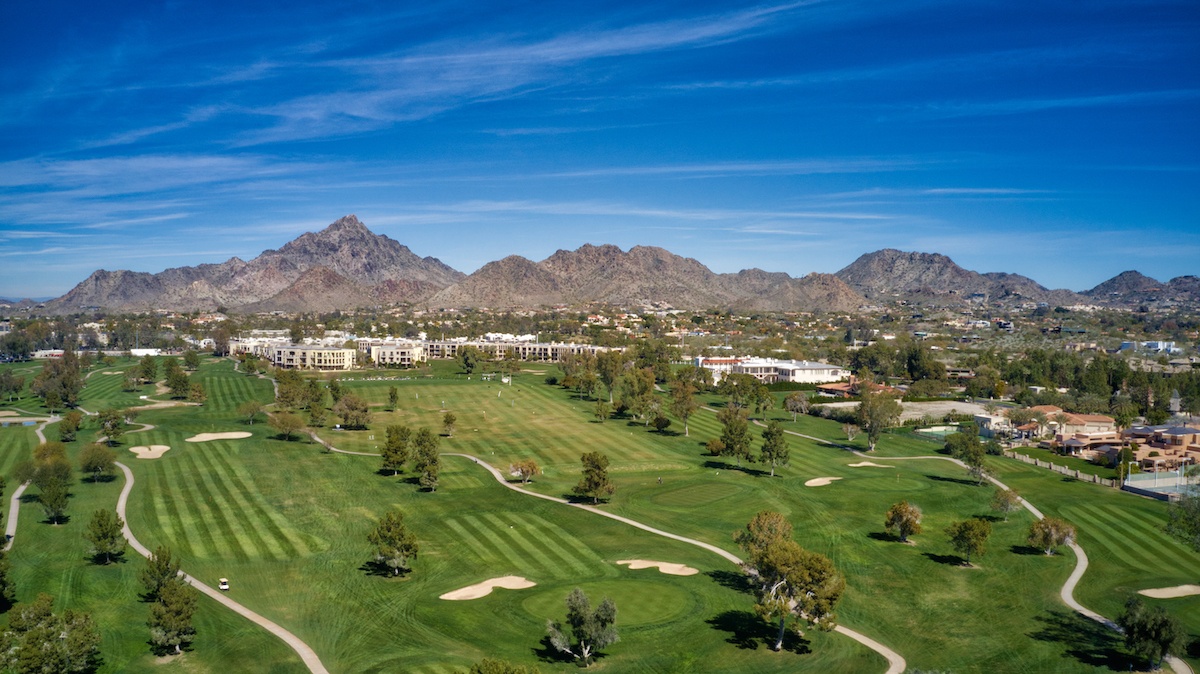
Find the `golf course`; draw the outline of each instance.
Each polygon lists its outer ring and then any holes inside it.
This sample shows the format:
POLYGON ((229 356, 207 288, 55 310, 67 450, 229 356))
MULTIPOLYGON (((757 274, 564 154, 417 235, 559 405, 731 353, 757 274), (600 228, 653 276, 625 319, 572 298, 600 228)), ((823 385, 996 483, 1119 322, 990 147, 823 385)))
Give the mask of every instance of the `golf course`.
MULTIPOLYGON (((722 431, 714 411, 725 402, 714 395, 685 424, 677 418, 664 431, 623 415, 597 420, 594 400, 545 381, 555 367, 529 363, 508 382, 463 374, 453 362, 434 362, 426 377, 398 369, 342 373, 341 385, 369 403, 372 418, 366 430, 335 429, 336 419, 287 438, 266 422, 275 400, 271 379, 238 371, 232 359, 206 359, 192 377, 207 393, 203 405, 155 406, 170 399, 150 385, 126 392, 118 366, 91 370, 77 405, 84 411, 144 406, 113 447, 133 478, 124 515, 131 532, 146 547, 167 546, 181 559, 183 572, 211 586, 228 577, 226 597, 283 628, 309 647, 328 672, 458 673, 489 656, 555 673, 578 669, 545 640, 547 619, 563 620, 566 595, 578 586, 596 603, 608 596, 616 604, 619 641, 602 649, 591 670, 616 672, 883 672, 894 666, 880 650, 839 631, 789 632, 781 653, 772 650, 775 627, 755 614, 752 588, 734 559, 744 556, 732 539, 761 510, 779 511, 790 521, 797 544, 828 557, 846 582, 836 623, 901 656, 900 671, 1005 672, 1125 671, 1145 665, 1124 652, 1121 635, 1068 607, 1060 593, 1079 560, 1066 545, 1049 557, 1026 543, 1035 515, 1024 507, 1004 517, 989 508, 996 487, 941 456, 939 443, 904 433, 886 434, 869 456, 865 437, 847 443, 839 423, 775 409, 764 416, 782 422, 791 459, 769 476, 770 467, 710 455, 704 445, 722 431), (411 466, 394 476, 377 457, 392 423, 439 433, 442 468, 436 491, 422 489, 411 466), (367 535, 390 510, 399 510, 420 545, 410 572, 394 576, 380 570, 367 535), (605 454, 616 491, 597 507, 571 497, 586 452, 605 454), (992 521, 986 552, 965 565, 944 532, 951 523, 976 516, 992 521), (904 543, 884 530, 884 513, 901 499, 920 507, 923 530, 904 543), (533 459, 542 470, 527 485, 509 474, 512 463, 533 459), (251 420, 237 411, 248 400, 266 408, 251 420), (446 411, 457 418, 452 430, 443 426, 446 411)), ((88 611, 102 634, 100 672, 302 672, 311 669, 285 641, 209 597, 200 597, 195 641, 182 655, 157 656, 151 651, 139 573, 145 562, 131 548, 113 565, 94 564, 83 534, 93 511, 114 508, 127 479, 118 471, 96 482, 76 472, 65 523, 48 523, 32 487, 21 500, 9 561, 19 603, 48 592, 59 609, 88 611)), ((1073 523, 1089 562, 1073 599, 1112 620, 1139 590, 1196 584, 1200 555, 1163 533, 1167 506, 1002 457, 987 457, 990 472, 1043 513, 1073 523)), ((17 486, 12 471, 39 443, 34 426, 13 422, 0 429, 0 469, 6 477, 5 503, 17 486)), ((1200 596, 1143 599, 1181 619, 1193 642, 1200 638, 1200 596)), ((47 420, 51 415, 28 391, 0 409, 47 420)), ((71 460, 101 433, 90 420, 66 447, 71 460)), ((750 425, 757 455, 762 426, 750 425)), ((1196 644, 1185 661, 1200 667, 1196 644)), ((57 440, 53 421, 42 433, 57 440)))

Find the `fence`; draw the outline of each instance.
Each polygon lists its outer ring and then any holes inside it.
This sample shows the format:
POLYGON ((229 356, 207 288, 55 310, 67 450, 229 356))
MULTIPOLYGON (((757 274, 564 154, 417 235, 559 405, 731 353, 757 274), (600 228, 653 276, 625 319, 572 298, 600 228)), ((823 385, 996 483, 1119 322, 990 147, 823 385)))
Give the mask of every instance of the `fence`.
POLYGON ((1044 461, 1011 451, 1006 450, 1003 454, 1007 457, 1016 459, 1028 464, 1046 468, 1056 472, 1082 481, 1095 483, 1108 487, 1119 487, 1118 481, 1101 477, 1065 466, 1057 465, 1052 462, 1044 461))

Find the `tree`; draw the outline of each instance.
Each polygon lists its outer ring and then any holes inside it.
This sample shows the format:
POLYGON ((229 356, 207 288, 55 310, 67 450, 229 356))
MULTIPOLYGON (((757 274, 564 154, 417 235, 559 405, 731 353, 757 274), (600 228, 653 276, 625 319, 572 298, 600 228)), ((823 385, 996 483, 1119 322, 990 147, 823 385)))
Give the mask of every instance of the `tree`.
POLYGON ((200 365, 200 356, 194 349, 189 349, 183 353, 183 360, 185 368, 189 370, 194 371, 198 369, 200 365))
POLYGON ((606 421, 612 414, 612 405, 600 398, 596 403, 594 407, 594 415, 599 422, 602 423, 606 421))
POLYGON ((806 414, 810 407, 810 402, 808 396, 804 393, 800 391, 796 391, 789 394, 784 400, 785 409, 793 415, 793 422, 796 422, 798 414, 806 414))
POLYGON ((1044 551, 1045 555, 1053 555, 1058 547, 1074 540, 1076 535, 1075 528, 1064 520, 1054 517, 1046 517, 1033 523, 1030 528, 1028 539, 1030 545, 1044 551))
POLYGON ((1200 490, 1193 487, 1184 494, 1180 500, 1168 506, 1168 521, 1165 528, 1166 532, 1185 544, 1191 546, 1195 551, 1200 551, 1200 490))
POLYGON ((75 440, 79 429, 83 420, 83 414, 77 410, 71 410, 64 415, 58 426, 59 438, 62 442, 71 442, 75 440))
POLYGON ((151 605, 148 623, 151 634, 151 642, 160 653, 182 653, 185 646, 194 640, 196 632, 192 622, 197 605, 199 592, 181 577, 176 576, 163 583, 159 589, 157 601, 151 605))
POLYGON ((658 433, 663 433, 672 423, 670 419, 663 415, 659 414, 653 418, 653 425, 658 433))
POLYGON ((169 359, 167 363, 176 363, 174 367, 168 369, 165 379, 166 385, 169 389, 173 398, 183 398, 187 396, 191 383, 189 378, 185 372, 179 367, 175 359, 169 359))
POLYGON ((720 438, 712 438, 705 445, 708 452, 713 456, 721 456, 725 451, 725 446, 720 438))
POLYGON ((279 412, 269 417, 268 423, 283 436, 285 440, 290 441, 295 433, 304 427, 303 419, 297 414, 290 412, 279 412))
POLYGON ((97 418, 102 435, 106 438, 109 445, 116 444, 124 433, 126 428, 125 418, 122 412, 113 408, 107 408, 100 411, 97 418))
POLYGON ((394 386, 390 386, 388 392, 388 398, 389 410, 393 411, 397 408, 399 400, 399 393, 398 388, 394 386))
POLYGON ((617 642, 619 638, 615 624, 617 610, 614 602, 607 597, 593 610, 589 600, 581 589, 575 588, 566 598, 567 613, 566 626, 569 632, 565 632, 562 622, 547 619, 547 634, 553 647, 559 651, 570 655, 583 663, 584 667, 590 666, 593 657, 600 649, 617 642))
POLYGON ((48 521, 55 525, 60 524, 64 519, 69 504, 68 497, 68 488, 65 482, 55 479, 42 486, 39 499, 48 521))
POLYGON ((789 461, 789 450, 787 441, 782 427, 778 421, 769 421, 762 434, 763 444, 759 460, 771 466, 770 474, 773 478, 777 465, 787 465, 789 461))
POLYGON ((146 591, 145 598, 151 601, 158 599, 163 586, 177 577, 180 571, 181 561, 173 556, 169 547, 159 545, 148 559, 139 575, 139 579, 146 591))
POLYGON ((751 438, 749 433, 746 411, 733 406, 726 406, 717 415, 723 426, 720 440, 724 448, 722 454, 728 456, 734 456, 740 468, 742 459, 753 460, 750 452, 751 438))
POLYGON ((700 406, 695 399, 696 388, 690 381, 680 380, 675 383, 671 390, 672 397, 671 410, 685 425, 685 437, 689 435, 688 420, 700 406))
POLYGON ((457 418, 453 412, 448 411, 443 414, 443 426, 447 436, 452 438, 454 429, 456 424, 457 418))
POLYGON ((1163 607, 1157 606, 1148 609, 1139 597, 1134 596, 1127 600, 1124 611, 1116 622, 1123 632, 1125 644, 1133 653, 1151 662, 1155 669, 1160 669, 1163 661, 1167 655, 1177 655, 1182 653, 1187 644, 1187 632, 1176 618, 1167 613, 1163 607))
POLYGON ((945 530, 950 539, 950 543, 955 550, 965 557, 966 565, 970 565, 971 556, 982 556, 986 551, 986 543, 991 531, 991 524, 986 520, 979 518, 971 518, 953 524, 945 530))
POLYGON ((110 563, 113 558, 123 555, 126 545, 126 541, 123 535, 123 529, 125 522, 117 515, 105 509, 95 511, 83 537, 92 544, 92 552, 94 559, 106 565, 110 563))
POLYGON ((332 409, 333 413, 341 417, 343 427, 348 428, 364 429, 368 427, 371 421, 371 415, 367 403, 354 393, 347 393, 342 395, 332 409))
POLYGON ((252 425, 256 416, 263 412, 264 407, 262 403, 256 400, 249 400, 242 403, 235 409, 238 416, 246 418, 248 425, 252 425))
POLYGON ((787 622, 790 618, 798 618, 796 630, 801 633, 803 623, 825 631, 832 630, 836 625, 835 607, 845 587, 844 577, 837 573, 829 559, 817 553, 807 551, 789 538, 770 543, 760 554, 750 558, 748 571, 755 583, 757 600, 754 611, 766 621, 778 621, 779 630, 773 649, 777 651, 782 649, 787 622))
POLYGON ((921 533, 922 529, 921 525, 922 513, 919 507, 909 504, 905 499, 891 506, 885 516, 885 527, 888 532, 893 532, 899 536, 901 542, 907 542, 909 536, 921 533))
POLYGON ((775 543, 791 539, 792 526, 781 513, 770 511, 761 511, 746 525, 745 530, 734 533, 734 539, 738 546, 747 553, 749 558, 753 560, 761 556, 769 546, 775 543))
POLYGON ((112 474, 115 467, 116 453, 104 443, 92 443, 82 449, 79 456, 80 470, 85 473, 91 473, 91 482, 98 482, 104 476, 112 474))
POLYGON ((527 484, 533 476, 540 475, 543 473, 535 460, 529 459, 515 462, 510 465, 509 470, 510 474, 519 477, 523 484, 527 484))
POLYGON ((458 349, 456 359, 466 375, 471 375, 483 359, 483 354, 477 347, 470 345, 465 345, 458 349))
POLYGON ((7 553, 0 549, 0 612, 6 612, 13 604, 16 597, 15 585, 10 575, 11 565, 7 557, 7 553))
POLYGON ((411 429, 403 425, 394 424, 386 427, 385 432, 385 442, 381 452, 383 461, 381 470, 391 470, 394 477, 410 459, 409 443, 412 435, 411 429))
POLYGON ((10 370, 0 371, 0 394, 7 395, 10 402, 20 395, 24 388, 25 384, 25 377, 16 375, 10 370))
POLYGON ((591 497, 594 504, 598 504, 601 496, 609 496, 615 492, 616 487, 609 478, 608 474, 609 458, 601 452, 589 452, 581 455, 582 469, 582 478, 572 490, 572 493, 582 497, 591 497))
POLYGON ((207 400, 206 392, 202 384, 193 381, 188 388, 187 397, 187 401, 193 403, 202 404, 207 400))
POLYGON ((101 637, 89 614, 68 610, 59 615, 52 613, 53 597, 42 592, 31 602, 13 607, 7 630, 0 637, 0 666, 6 671, 25 673, 42 672, 83 672, 95 670, 98 666, 97 657, 101 637))
POLYGON ((883 432, 892 426, 898 421, 903 409, 898 401, 891 396, 884 393, 866 391, 863 395, 861 401, 856 410, 856 416, 858 424, 867 434, 869 451, 874 451, 883 432))
POLYGON ((995 511, 1003 513, 1004 521, 1008 521, 1009 514, 1020 509, 1022 506, 1021 500, 1017 492, 1011 489, 997 489, 991 502, 991 509, 995 511))
POLYGON ((148 354, 141 359, 138 368, 139 376, 144 383, 152 383, 157 379, 158 365, 157 361, 154 356, 148 354))
POLYGON ((418 551, 418 544, 415 536, 404 523, 404 514, 396 509, 386 513, 368 535, 368 541, 374 548, 376 561, 391 569, 393 577, 411 570, 409 561, 416 558, 418 551))
POLYGON ((439 452, 439 437, 426 428, 422 428, 417 431, 414 437, 413 442, 415 457, 415 469, 418 473, 420 485, 432 492, 436 492, 438 486, 440 472, 442 465, 439 452))
POLYGON ((853 442, 854 438, 858 435, 861 429, 853 424, 847 423, 842 425, 842 430, 847 437, 847 442, 853 442))

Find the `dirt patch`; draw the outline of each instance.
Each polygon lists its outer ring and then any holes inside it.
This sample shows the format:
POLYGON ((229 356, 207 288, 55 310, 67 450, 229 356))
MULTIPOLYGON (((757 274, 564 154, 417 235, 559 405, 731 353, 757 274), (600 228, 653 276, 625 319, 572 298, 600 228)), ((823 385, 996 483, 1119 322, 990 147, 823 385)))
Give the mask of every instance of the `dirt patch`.
POLYGON ((160 458, 163 454, 171 449, 168 445, 151 445, 149 446, 138 446, 130 447, 129 450, 137 455, 137 459, 155 459, 160 458))
POLYGON ((628 565, 631 570, 636 570, 648 568, 657 568, 662 573, 671 575, 688 576, 698 574, 699 570, 685 565, 672 563, 638 559, 636 560, 620 560, 616 562, 619 565, 628 565))
POLYGON ((220 433, 202 433, 186 439, 187 442, 202 442, 218 440, 224 440, 243 439, 253 436, 248 432, 224 432, 220 433))
POLYGON ((888 466, 890 465, 879 464, 868 461, 858 462, 860 463, 851 464, 847 464, 851 467, 884 467, 891 468, 895 466, 888 466))
POLYGON ((1164 599, 1185 597, 1200 594, 1200 585, 1189 584, 1172 587, 1151 589, 1138 590, 1139 594, 1153 598, 1164 599))
POLYGON ((510 575, 491 579, 441 595, 440 599, 453 601, 478 599, 488 595, 497 587, 513 590, 532 588, 537 584, 519 576, 510 575))
POLYGON ((828 485, 835 481, 844 479, 840 477, 817 477, 804 482, 806 487, 815 487, 828 485))

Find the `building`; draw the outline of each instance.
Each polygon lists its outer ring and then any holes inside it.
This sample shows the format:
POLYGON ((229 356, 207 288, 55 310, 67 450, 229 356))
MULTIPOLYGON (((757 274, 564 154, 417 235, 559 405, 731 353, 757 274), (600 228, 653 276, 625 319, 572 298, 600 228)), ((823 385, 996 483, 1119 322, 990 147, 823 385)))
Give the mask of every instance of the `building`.
MULTIPOLYGON (((378 365, 384 366, 415 367, 420 363, 428 361, 424 345, 418 341, 410 343, 374 344, 368 346, 366 351, 373 362, 378 365)), ((360 341, 359 346, 360 351, 364 350, 360 341)))
POLYGON ((275 367, 291 369, 336 370, 348 370, 353 368, 356 361, 356 349, 322 346, 314 346, 289 344, 275 347, 270 351, 270 360, 275 367))
POLYGON ((714 383, 727 374, 747 374, 767 383, 783 382, 817 384, 840 381, 849 377, 851 372, 844 367, 815 362, 750 357, 730 358, 708 358, 701 356, 695 359, 695 366, 713 371, 714 383))

